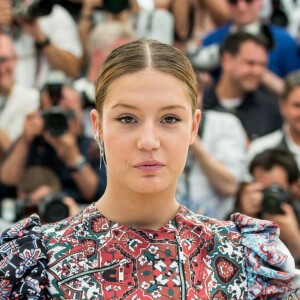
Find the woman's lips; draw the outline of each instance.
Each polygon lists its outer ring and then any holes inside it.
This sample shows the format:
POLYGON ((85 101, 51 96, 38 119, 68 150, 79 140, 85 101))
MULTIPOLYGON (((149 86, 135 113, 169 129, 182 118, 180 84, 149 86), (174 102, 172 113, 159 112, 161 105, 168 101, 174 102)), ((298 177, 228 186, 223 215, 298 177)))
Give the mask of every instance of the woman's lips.
POLYGON ((164 164, 158 161, 154 160, 148 160, 139 163, 133 166, 137 169, 143 172, 147 173, 151 173, 155 172, 159 170, 165 166, 164 164))

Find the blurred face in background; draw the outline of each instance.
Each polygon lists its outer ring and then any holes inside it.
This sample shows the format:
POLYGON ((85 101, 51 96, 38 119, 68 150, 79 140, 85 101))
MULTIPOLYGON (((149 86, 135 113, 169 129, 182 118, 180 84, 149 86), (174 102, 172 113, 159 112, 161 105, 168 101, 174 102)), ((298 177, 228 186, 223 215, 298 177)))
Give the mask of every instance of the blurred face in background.
POLYGON ((273 184, 278 184, 281 188, 285 189, 289 189, 289 185, 288 176, 286 169, 279 165, 275 165, 269 170, 267 170, 261 167, 256 167, 253 171, 253 177, 255 182, 258 182, 262 184, 265 189, 273 184))
POLYGON ((14 80, 14 71, 16 63, 16 56, 13 48, 13 44, 11 39, 6 35, 4 34, 0 34, 0 94, 3 93, 7 93, 11 88, 13 84, 14 80))
POLYGON ((246 93, 254 91, 258 88, 262 81, 262 77, 266 71, 267 59, 267 53, 266 49, 252 41, 246 41, 240 46, 240 50, 235 56, 230 53, 224 53, 222 59, 222 76, 226 77, 232 85, 242 93, 246 93))
POLYGON ((299 138, 300 136, 300 86, 296 86, 296 87, 292 89, 287 98, 281 101, 280 104, 281 113, 286 123, 288 124, 289 128, 291 134, 299 138))
POLYGON ((244 26, 254 22, 259 21, 260 13, 260 11, 262 7, 262 0, 227 0, 229 4, 231 13, 231 18, 234 24, 238 26, 244 26))

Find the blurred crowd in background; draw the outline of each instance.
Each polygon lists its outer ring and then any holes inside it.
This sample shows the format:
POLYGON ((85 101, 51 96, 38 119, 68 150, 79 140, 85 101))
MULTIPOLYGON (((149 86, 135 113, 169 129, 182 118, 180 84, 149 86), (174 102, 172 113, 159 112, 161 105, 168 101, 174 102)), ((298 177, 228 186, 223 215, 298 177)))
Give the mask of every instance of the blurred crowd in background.
POLYGON ((199 84, 199 107, 203 111, 198 140, 190 147, 186 165, 178 183, 177 200, 195 212, 221 219, 228 219, 231 213, 238 211, 251 216, 277 222, 281 231, 280 236, 290 250, 296 261, 300 261, 300 0, 53 0, 0 0, 0 231, 14 222, 37 211, 44 223, 53 222, 75 214, 88 204, 100 198, 106 187, 106 174, 105 165, 100 166, 99 151, 93 135, 89 114, 95 103, 95 84, 102 64, 111 51, 121 45, 140 38, 148 38, 174 45, 187 54, 194 68, 199 84))

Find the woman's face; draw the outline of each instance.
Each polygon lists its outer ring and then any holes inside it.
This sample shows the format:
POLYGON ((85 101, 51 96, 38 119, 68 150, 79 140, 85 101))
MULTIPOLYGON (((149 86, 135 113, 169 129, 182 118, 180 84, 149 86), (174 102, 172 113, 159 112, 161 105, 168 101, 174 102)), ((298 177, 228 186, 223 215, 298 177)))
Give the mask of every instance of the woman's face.
POLYGON ((103 141, 106 155, 108 179, 108 186, 118 187, 125 190, 129 189, 134 192, 147 194, 159 192, 169 189, 175 189, 178 177, 184 168, 189 145, 193 142, 197 134, 200 117, 199 109, 193 116, 191 103, 187 89, 181 81, 172 76, 153 69, 147 69, 142 71, 125 75, 114 81, 109 88, 103 107, 102 119, 98 121, 98 112, 94 109, 91 114, 95 135, 99 133, 99 137, 103 141))

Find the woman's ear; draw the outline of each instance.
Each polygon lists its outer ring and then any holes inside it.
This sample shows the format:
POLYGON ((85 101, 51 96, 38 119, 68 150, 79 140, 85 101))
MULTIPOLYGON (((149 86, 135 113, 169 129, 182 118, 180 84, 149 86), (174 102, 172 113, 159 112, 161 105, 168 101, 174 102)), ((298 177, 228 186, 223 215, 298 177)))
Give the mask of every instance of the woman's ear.
POLYGON ((199 109, 195 109, 197 110, 195 111, 192 123, 190 139, 190 145, 194 143, 195 140, 198 135, 198 131, 201 118, 201 111, 199 109))
POLYGON ((90 113, 90 117, 92 124, 93 128, 94 136, 95 137, 96 141, 102 139, 102 126, 98 111, 96 109, 92 109, 90 113))

